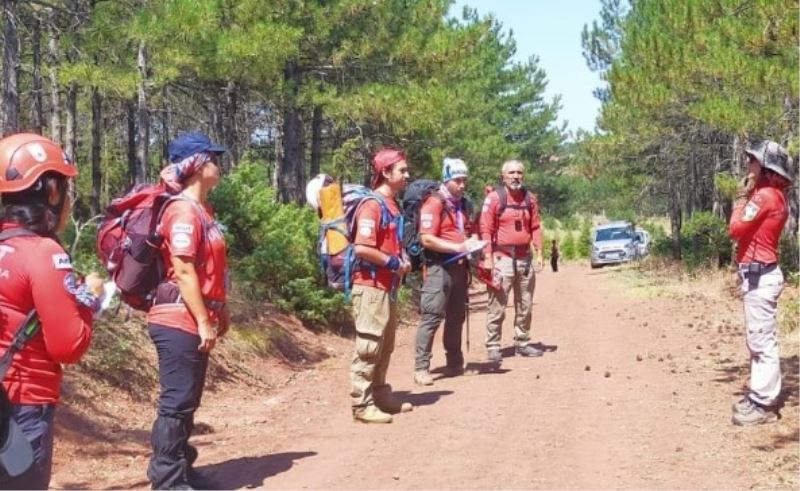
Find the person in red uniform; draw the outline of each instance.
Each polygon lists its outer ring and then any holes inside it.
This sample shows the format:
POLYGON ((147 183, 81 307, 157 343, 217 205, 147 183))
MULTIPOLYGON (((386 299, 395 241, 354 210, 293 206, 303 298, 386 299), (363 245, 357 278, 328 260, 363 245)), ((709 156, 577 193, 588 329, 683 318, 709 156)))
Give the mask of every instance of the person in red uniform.
POLYGON ((456 376, 464 373, 464 359, 461 347, 468 283, 468 259, 464 256, 478 241, 469 237, 470 220, 464 196, 469 170, 464 160, 446 157, 443 161, 442 185, 424 200, 420 209, 419 235, 424 250, 425 272, 420 300, 421 317, 416 339, 414 380, 417 385, 428 386, 433 384, 433 379, 429 372, 435 333, 444 319, 443 343, 445 350, 446 362, 445 375, 456 376))
POLYGON ((169 144, 170 164, 162 170, 161 177, 167 187, 179 197, 166 205, 158 230, 164 238, 161 251, 166 269, 165 281, 157 287, 154 303, 147 315, 148 331, 158 353, 160 392, 156 419, 153 425, 151 439, 153 451, 147 473, 153 489, 221 488, 208 477, 194 470, 193 463, 197 457, 197 450, 188 443, 194 426, 194 415, 200 403, 204 387, 209 355, 219 337, 225 334, 229 326, 229 314, 225 303, 228 287, 228 268, 224 237, 207 200, 208 193, 219 181, 219 157, 226 149, 212 143, 206 136, 198 133, 185 133, 169 144))
POLYGON ((744 398, 733 404, 732 422, 736 425, 751 425, 774 422, 778 419, 776 403, 781 390, 781 377, 778 339, 777 308, 778 299, 783 288, 783 275, 778 264, 779 240, 789 213, 785 191, 792 183, 791 161, 783 147, 772 141, 766 141, 745 150, 749 160, 748 172, 730 218, 729 231, 731 238, 737 242, 736 258, 739 272, 743 282, 741 286, 743 297, 747 345, 751 359, 750 391, 744 398))
POLYGON ((501 361, 502 326, 509 297, 513 289, 515 316, 514 320, 516 352, 518 356, 537 357, 544 353, 530 343, 530 337, 532 301, 535 287, 535 269, 533 265, 532 250, 536 251, 536 263, 539 269, 543 267, 542 250, 542 230, 536 197, 524 187, 524 164, 518 160, 504 162, 502 169, 503 186, 486 196, 480 217, 480 236, 490 244, 485 250, 483 269, 489 271, 481 276, 491 276, 493 285, 488 288, 489 298, 487 317, 487 330, 486 345, 489 361, 496 363, 501 361))
POLYGON ((395 197, 405 188, 409 175, 405 154, 397 149, 383 148, 376 153, 373 159, 374 178, 373 187, 378 199, 367 198, 359 205, 354 218, 354 235, 355 253, 360 261, 360 267, 354 272, 352 295, 355 317, 356 337, 351 369, 351 392, 353 420, 368 423, 391 423, 393 414, 410 411, 414 408, 410 403, 397 400, 392 394, 391 386, 386 383, 386 374, 394 347, 397 324, 397 310, 396 295, 403 275, 409 271, 411 266, 403 254, 400 224, 401 211, 395 197))
POLYGON ((3 210, 1 228, 4 239, 0 245, 0 352, 5 353, 23 320, 34 308, 41 328, 14 356, 3 382, 3 388, 11 404, 11 414, 32 446, 34 453, 34 464, 24 473, 11 479, 5 474, 0 480, 0 489, 48 489, 52 464, 55 408, 59 402, 63 363, 77 363, 91 344, 93 312, 99 312, 103 287, 99 276, 92 274, 81 281, 73 270, 69 256, 59 241, 56 234, 64 230, 70 213, 68 181, 78 173, 59 146, 47 138, 33 134, 17 134, 0 140, 0 188, 3 210))

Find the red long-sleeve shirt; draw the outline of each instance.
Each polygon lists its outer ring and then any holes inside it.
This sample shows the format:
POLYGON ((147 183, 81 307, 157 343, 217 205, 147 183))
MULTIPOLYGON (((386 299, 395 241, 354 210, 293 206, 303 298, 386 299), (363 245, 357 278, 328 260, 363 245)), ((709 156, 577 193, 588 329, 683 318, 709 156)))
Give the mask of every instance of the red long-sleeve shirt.
MULTIPOLYGON (((20 324, 30 311, 36 308, 40 322, 40 331, 14 357, 3 384, 11 402, 22 404, 42 404, 58 402, 62 375, 61 363, 76 363, 89 347, 92 333, 92 313, 89 308, 79 305, 74 296, 65 288, 65 278, 73 272, 69 256, 60 244, 51 239, 37 236, 22 236, 9 239, 0 244, 0 353, 6 352, 20 324)), ((3 230, 19 226, 5 223, 3 230)))
POLYGON ((788 217, 788 208, 785 194, 779 189, 769 186, 759 186, 754 191, 749 200, 741 200, 736 203, 730 219, 729 234, 738 243, 737 252, 737 262, 741 263, 758 262, 768 264, 777 262, 780 236, 788 217))

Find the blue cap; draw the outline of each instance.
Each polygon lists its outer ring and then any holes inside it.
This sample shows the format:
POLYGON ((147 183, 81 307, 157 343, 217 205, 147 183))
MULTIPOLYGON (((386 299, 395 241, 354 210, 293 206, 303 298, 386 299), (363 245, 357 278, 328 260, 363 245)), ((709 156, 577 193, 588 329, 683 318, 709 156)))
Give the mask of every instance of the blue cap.
POLYGON ((188 132, 180 135, 171 142, 168 149, 170 162, 176 163, 181 161, 188 157, 201 152, 218 153, 223 153, 228 150, 223 146, 212 143, 210 139, 204 134, 197 132, 188 132))

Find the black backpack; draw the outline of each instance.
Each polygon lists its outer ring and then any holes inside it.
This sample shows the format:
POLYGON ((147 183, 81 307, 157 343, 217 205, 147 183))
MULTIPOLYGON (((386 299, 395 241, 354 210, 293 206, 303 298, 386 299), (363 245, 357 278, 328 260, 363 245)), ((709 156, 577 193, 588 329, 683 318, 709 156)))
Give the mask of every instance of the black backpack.
MULTIPOLYGON (((419 218, 421 206, 429 196, 434 196, 446 206, 445 199, 438 191, 440 183, 436 181, 425 179, 421 179, 413 182, 407 186, 402 199, 403 209, 403 245, 409 257, 412 267, 412 271, 420 271, 424 261, 424 249, 421 244, 419 234, 419 218)), ((472 206, 469 200, 462 198, 463 202, 462 207, 464 213, 470 220, 472 213, 472 206)), ((447 207, 443 205, 442 216, 446 211, 447 207)))
POLYGON ((419 232, 419 221, 420 209, 425 200, 431 195, 438 196, 444 203, 444 198, 438 193, 439 183, 433 180, 421 179, 415 181, 408 185, 404 193, 402 201, 403 207, 403 245, 409 257, 412 267, 412 271, 416 271, 420 270, 424 259, 423 255, 424 251, 420 241, 419 232))

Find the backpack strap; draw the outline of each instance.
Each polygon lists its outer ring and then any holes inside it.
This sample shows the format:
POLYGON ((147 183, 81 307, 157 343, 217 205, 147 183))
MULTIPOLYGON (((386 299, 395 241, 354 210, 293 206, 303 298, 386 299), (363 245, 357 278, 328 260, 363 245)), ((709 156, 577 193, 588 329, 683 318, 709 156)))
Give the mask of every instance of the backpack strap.
POLYGON ((0 359, 0 380, 4 379, 11 364, 13 359, 13 355, 22 349, 26 343, 38 333, 40 328, 39 321, 36 310, 32 309, 23 320, 12 338, 12 342, 8 349, 0 359))
MULTIPOLYGON (((509 206, 507 202, 508 200, 508 192, 504 184, 495 189, 498 195, 499 203, 496 215, 498 221, 505 211, 509 206)), ((509 208, 527 210, 531 216, 533 213, 533 207, 532 196, 529 190, 524 185, 521 189, 524 193, 524 205, 511 205, 509 208)), ((499 222, 496 228, 497 228, 492 239, 493 243, 493 247, 497 245, 497 233, 499 229, 499 222)))

